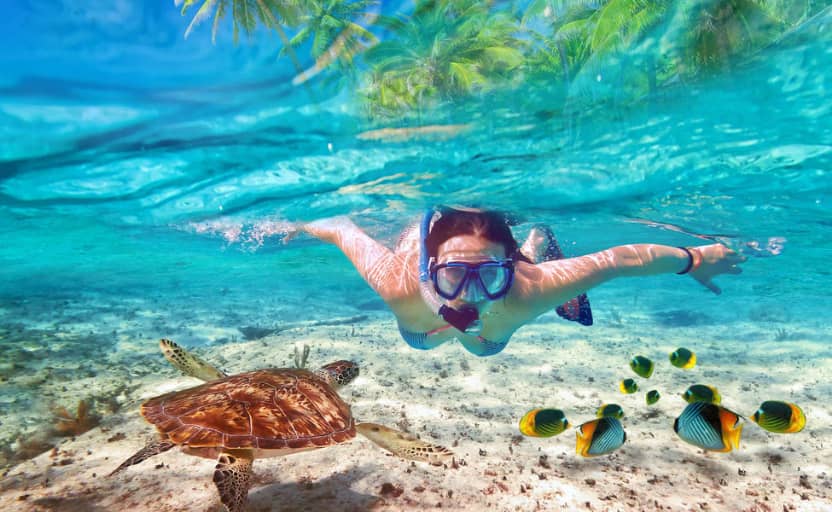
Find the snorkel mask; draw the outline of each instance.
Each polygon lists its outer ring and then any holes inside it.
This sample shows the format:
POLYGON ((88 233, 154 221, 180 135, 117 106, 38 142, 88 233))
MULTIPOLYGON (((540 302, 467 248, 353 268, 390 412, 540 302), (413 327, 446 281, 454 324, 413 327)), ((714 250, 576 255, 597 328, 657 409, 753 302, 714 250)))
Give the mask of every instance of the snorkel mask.
MULTIPOLYGON (((514 268, 512 260, 498 261, 487 261, 475 263, 461 262, 433 263, 429 257, 427 246, 427 237, 436 213, 440 214, 451 209, 446 207, 427 210, 420 226, 420 238, 419 285, 422 298, 432 311, 441 317, 452 326, 465 333, 478 335, 482 328, 478 309, 469 303, 457 309, 441 302, 438 297, 453 301, 465 291, 467 295, 472 295, 477 299, 497 300, 507 294, 513 280, 514 268)), ((458 207, 453 210, 466 210, 458 207)))

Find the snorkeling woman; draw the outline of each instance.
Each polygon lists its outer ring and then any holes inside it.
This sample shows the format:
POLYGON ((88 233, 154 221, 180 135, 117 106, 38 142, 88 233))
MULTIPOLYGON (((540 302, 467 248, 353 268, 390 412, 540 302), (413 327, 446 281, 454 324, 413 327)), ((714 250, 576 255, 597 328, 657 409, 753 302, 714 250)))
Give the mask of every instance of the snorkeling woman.
POLYGON ((515 331, 541 314, 555 308, 562 317, 588 325, 592 323, 591 311, 584 292, 614 278, 663 274, 688 274, 718 295, 721 291, 710 279, 721 274, 739 274, 744 257, 720 244, 683 248, 653 244, 637 244, 618 246, 588 255, 564 259, 550 230, 542 225, 535 226, 521 248, 515 240, 507 216, 498 212, 461 208, 442 207, 426 212, 420 225, 405 230, 392 251, 368 235, 347 217, 326 218, 303 225, 299 229, 323 241, 336 244, 351 261, 360 274, 394 312, 402 338, 412 347, 426 351, 456 337, 469 352, 481 356, 493 355, 502 351, 515 331))

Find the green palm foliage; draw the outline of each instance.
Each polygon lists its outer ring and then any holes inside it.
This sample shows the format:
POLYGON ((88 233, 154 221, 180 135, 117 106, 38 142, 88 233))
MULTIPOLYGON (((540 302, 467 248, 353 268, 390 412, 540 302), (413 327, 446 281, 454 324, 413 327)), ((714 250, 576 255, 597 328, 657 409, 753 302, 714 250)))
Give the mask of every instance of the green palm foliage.
MULTIPOLYGON (((539 44, 529 60, 530 71, 534 73, 547 72, 563 77, 568 81, 574 79, 585 64, 608 58, 612 55, 629 51, 644 38, 647 33, 663 20, 671 0, 610 0, 592 2, 580 1, 559 3, 559 9, 548 7, 549 34, 535 34, 535 39, 539 44)), ((542 14, 539 3, 533 3, 534 12, 524 13, 524 19, 542 14)))
POLYGON ((682 57, 690 70, 730 69, 732 58, 769 45, 783 30, 784 25, 773 12, 766 8, 765 2, 750 0, 715 0, 702 3, 699 9, 690 14, 689 29, 684 31, 684 37, 680 38, 682 57))
POLYGON ((193 28, 207 19, 213 17, 212 40, 215 40, 220 23, 230 11, 232 19, 234 40, 238 41, 241 30, 250 36, 259 23, 268 28, 282 32, 282 23, 291 26, 296 24, 299 11, 298 6, 295 2, 276 0, 175 0, 175 5, 180 6, 183 15, 196 4, 201 3, 185 33, 186 39, 193 28))
MULTIPOLYGON (((202 0, 200 5, 185 32, 186 39, 194 27, 209 18, 213 17, 212 40, 215 42, 218 29, 222 21, 230 11, 232 19, 234 41, 238 42, 241 30, 250 36, 259 24, 276 31, 285 47, 289 47, 290 42, 282 25, 296 26, 299 8, 297 3, 291 1, 273 0, 202 0)), ((199 4, 201 0, 175 0, 175 6, 181 6, 183 16, 195 4, 199 4)), ((300 71, 302 66, 293 51, 289 54, 296 68, 300 71)))
POLYGON ((299 18, 300 29, 291 40, 292 46, 298 46, 311 39, 311 52, 317 67, 324 67, 333 62, 337 63, 339 70, 349 75, 354 69, 352 65, 354 58, 368 47, 377 43, 377 37, 358 22, 359 18, 365 22, 375 17, 364 12, 368 7, 377 3, 373 0, 329 0, 307 2, 299 18))
POLYGON ((260 25, 277 32, 299 72, 292 83, 301 84, 326 69, 337 69, 342 77, 359 77, 372 115, 398 115, 493 91, 515 94, 513 86, 524 81, 527 93, 539 88, 541 101, 552 102, 563 96, 564 107, 583 112, 584 107, 611 99, 636 100, 664 85, 694 78, 718 70, 731 70, 738 58, 750 56, 830 5, 832 0, 520 0, 514 3, 470 0, 416 0, 411 13, 381 18, 368 12, 380 0, 175 0, 184 13, 197 8, 185 35, 201 22, 213 17, 212 39, 225 18, 230 17, 236 42, 241 31, 249 35, 260 25), (309 42, 315 65, 303 71, 292 49, 309 42), (284 27, 295 31, 290 41, 284 27), (380 43, 377 34, 385 34, 380 43))
POLYGON ((510 72, 523 63, 522 42, 515 35, 519 29, 511 16, 503 12, 490 12, 487 3, 472 0, 418 1, 412 15, 381 19, 379 23, 394 35, 368 51, 365 56, 371 75, 367 97, 377 113, 394 113, 420 106, 488 90, 509 79, 510 72))

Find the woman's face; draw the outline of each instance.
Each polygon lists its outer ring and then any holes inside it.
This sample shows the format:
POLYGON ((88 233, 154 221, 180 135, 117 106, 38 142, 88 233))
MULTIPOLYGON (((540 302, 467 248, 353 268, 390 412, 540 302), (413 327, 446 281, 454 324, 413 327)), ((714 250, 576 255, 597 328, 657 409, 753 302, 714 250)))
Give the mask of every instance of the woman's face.
MULTIPOLYGON (((502 244, 493 242, 476 235, 458 235, 450 238, 438 246, 436 263, 439 264, 452 262, 477 263, 488 261, 506 261, 505 248, 502 244)), ((469 279, 462 290, 459 296, 446 302, 452 307, 456 307, 464 305, 475 305, 482 314, 484 308, 491 302, 485 294, 477 279, 469 279)), ((453 282, 449 285, 453 288, 453 282)))

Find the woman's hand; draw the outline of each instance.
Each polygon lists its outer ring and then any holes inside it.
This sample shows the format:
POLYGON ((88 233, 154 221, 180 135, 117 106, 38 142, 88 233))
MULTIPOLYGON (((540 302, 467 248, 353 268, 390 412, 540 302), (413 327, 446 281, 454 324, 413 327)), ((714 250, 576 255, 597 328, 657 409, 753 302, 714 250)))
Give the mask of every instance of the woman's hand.
POLYGON ((689 250, 698 252, 701 257, 701 262, 698 267, 690 271, 689 275, 716 294, 720 294, 721 290, 717 285, 712 282, 712 278, 721 274, 739 274, 743 271, 738 265, 746 260, 747 258, 728 248, 721 244, 713 244, 704 246, 690 247, 689 250))
POLYGON ((355 226, 349 217, 345 216, 336 216, 317 220, 303 225, 302 224, 301 229, 310 235, 323 241, 331 243, 337 243, 337 238, 339 234, 355 226))
POLYGON ((351 219, 346 216, 335 216, 314 221, 305 224, 301 223, 294 223, 289 226, 283 239, 283 243, 287 243, 304 231, 308 234, 325 242, 334 243, 338 243, 338 236, 345 231, 355 227, 351 219))

